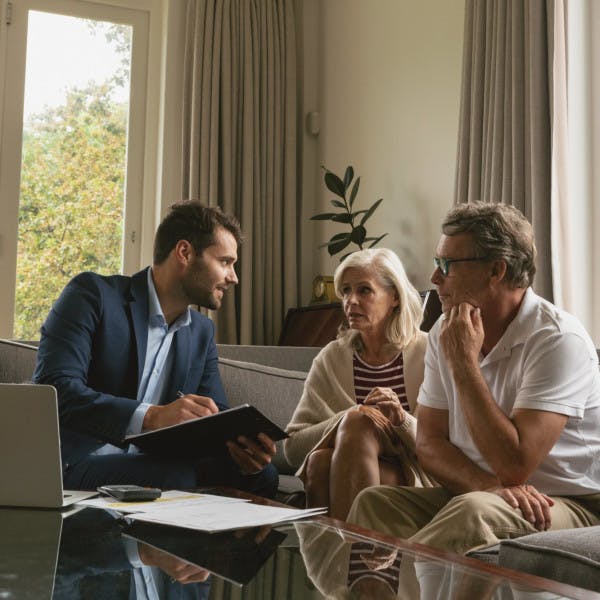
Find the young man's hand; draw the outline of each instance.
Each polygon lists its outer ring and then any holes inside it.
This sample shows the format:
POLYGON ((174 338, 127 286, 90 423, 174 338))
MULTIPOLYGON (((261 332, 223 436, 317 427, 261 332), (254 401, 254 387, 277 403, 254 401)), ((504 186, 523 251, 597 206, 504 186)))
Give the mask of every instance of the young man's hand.
POLYGON ((188 394, 180 397, 168 404, 164 405, 153 405, 149 407, 144 417, 142 425, 142 431, 147 431, 178 424, 182 422, 201 417, 209 416, 218 412, 218 408, 213 400, 208 397, 192 394, 188 394))
POLYGON ((239 467, 242 474, 254 474, 262 470, 266 465, 270 463, 276 452, 276 447, 274 442, 265 433, 259 433, 257 442, 245 436, 239 436, 236 441, 227 441, 227 447, 232 458, 239 467))

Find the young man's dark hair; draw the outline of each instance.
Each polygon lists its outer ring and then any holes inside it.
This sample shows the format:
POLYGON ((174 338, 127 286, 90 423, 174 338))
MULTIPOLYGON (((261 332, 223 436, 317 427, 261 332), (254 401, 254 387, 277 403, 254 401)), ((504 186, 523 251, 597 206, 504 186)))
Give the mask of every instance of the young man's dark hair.
POLYGON ((242 235, 240 225, 237 219, 231 215, 225 213, 218 207, 208 207, 195 200, 187 200, 171 205, 169 213, 164 217, 157 230, 154 243, 153 264, 162 264, 179 240, 184 239, 191 243, 196 253, 200 256, 205 249, 215 243, 214 235, 216 228, 221 227, 230 232, 234 237, 238 245, 242 242, 242 235))

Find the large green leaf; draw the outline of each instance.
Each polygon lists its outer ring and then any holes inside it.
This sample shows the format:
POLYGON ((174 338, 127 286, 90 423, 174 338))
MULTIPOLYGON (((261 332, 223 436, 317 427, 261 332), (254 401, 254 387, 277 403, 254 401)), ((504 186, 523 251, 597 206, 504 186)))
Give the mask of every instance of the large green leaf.
POLYGON ((339 213, 331 217, 331 220, 335 222, 346 223, 351 223, 352 219, 352 215, 348 213, 339 213))
POLYGON ((358 192, 360 181, 360 177, 358 177, 355 181, 350 194, 349 203, 350 209, 353 206, 356 196, 358 192))
POLYGON ((366 235, 366 228, 360 225, 352 229, 351 236, 352 242, 353 242, 360 246, 364 242, 366 235))
POLYGON ((310 220, 330 220, 339 213, 320 213, 310 218, 310 220))
POLYGON ((353 179, 354 175, 353 167, 352 166, 348 166, 345 172, 344 177, 344 190, 345 192, 348 188, 353 179))
POLYGON ((347 232, 343 232, 332 236, 330 240, 318 246, 320 248, 327 246, 333 242, 349 239, 351 234, 347 232))
POLYGON ((382 201, 383 199, 381 198, 375 202, 367 211, 363 216, 360 222, 360 225, 363 225, 370 217, 382 201))
POLYGON ((330 238, 330 242, 337 241, 339 240, 348 238, 350 235, 350 233, 346 232, 342 232, 344 233, 340 233, 336 234, 330 238))
POLYGON ((346 238, 335 241, 330 240, 328 247, 328 251, 331 256, 339 252, 348 246, 351 242, 349 233, 346 238))
POLYGON ((325 175, 324 179, 326 185, 328 189, 339 197, 344 198, 345 192, 344 184, 342 180, 338 176, 333 173, 328 171, 325 175))

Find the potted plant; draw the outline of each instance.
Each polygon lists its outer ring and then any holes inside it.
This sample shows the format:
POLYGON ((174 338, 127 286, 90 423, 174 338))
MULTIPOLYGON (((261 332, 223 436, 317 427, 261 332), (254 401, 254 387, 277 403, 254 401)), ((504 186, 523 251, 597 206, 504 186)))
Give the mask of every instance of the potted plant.
MULTIPOLYGON (((346 249, 350 244, 354 244, 361 250, 366 247, 371 249, 388 234, 386 233, 377 237, 368 237, 365 224, 383 200, 382 198, 373 203, 370 208, 366 209, 355 210, 355 203, 360 183, 360 177, 354 178, 354 171, 352 165, 346 168, 343 179, 323 166, 325 172, 324 179, 326 187, 340 199, 332 199, 331 203, 334 208, 341 209, 337 212, 320 213, 310 218, 315 221, 323 221, 327 220, 347 225, 350 230, 333 235, 330 240, 319 246, 321 248, 326 246, 331 257, 346 249)), ((353 251, 344 254, 340 259, 341 261, 353 251)))

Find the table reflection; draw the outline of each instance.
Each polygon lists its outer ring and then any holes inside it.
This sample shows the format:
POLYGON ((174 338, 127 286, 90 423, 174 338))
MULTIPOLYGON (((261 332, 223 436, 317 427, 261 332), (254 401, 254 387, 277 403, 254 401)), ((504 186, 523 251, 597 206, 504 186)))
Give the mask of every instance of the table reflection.
POLYGON ((85 509, 67 513, 51 510, 16 509, 0 509, 0 599, 44 598, 67 599, 87 598, 102 599, 205 599, 209 597, 212 578, 218 576, 239 585, 249 582, 286 536, 267 527, 212 535, 183 529, 143 523, 129 523, 117 514, 95 509, 85 509))
POLYGON ((396 598, 415 600, 462 600, 466 598, 477 600, 556 600, 567 597, 555 593, 539 590, 457 564, 441 560, 426 559, 409 552, 402 553, 397 548, 376 542, 372 542, 334 527, 326 528, 307 522, 299 522, 295 524, 300 544, 300 549, 308 575, 315 586, 325 598, 340 600, 370 599, 385 600, 396 598))

